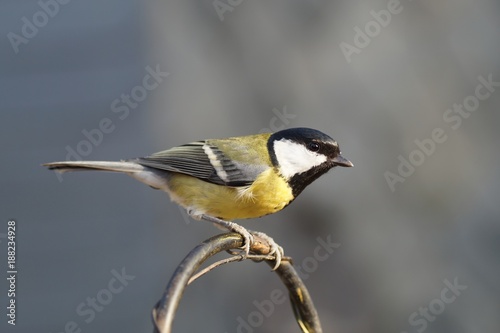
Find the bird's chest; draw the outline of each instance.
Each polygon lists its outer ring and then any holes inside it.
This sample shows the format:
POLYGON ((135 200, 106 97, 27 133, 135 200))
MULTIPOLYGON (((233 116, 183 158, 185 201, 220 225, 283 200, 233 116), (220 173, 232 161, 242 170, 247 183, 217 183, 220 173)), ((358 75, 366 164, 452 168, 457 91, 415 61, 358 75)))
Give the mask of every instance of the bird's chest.
POLYGON ((184 207, 195 211, 199 214, 205 214, 229 220, 255 218, 274 213, 280 211, 294 199, 291 187, 289 186, 287 182, 270 168, 260 174, 250 186, 246 187, 231 187, 213 184, 187 175, 177 174, 169 180, 167 192, 171 195, 172 199, 184 207))
POLYGON ((268 170, 259 175, 252 185, 246 188, 235 189, 239 192, 234 202, 234 206, 240 213, 235 214, 240 216, 234 218, 249 218, 258 217, 274 213, 280 211, 290 203, 294 199, 292 190, 288 183, 271 169, 268 170))

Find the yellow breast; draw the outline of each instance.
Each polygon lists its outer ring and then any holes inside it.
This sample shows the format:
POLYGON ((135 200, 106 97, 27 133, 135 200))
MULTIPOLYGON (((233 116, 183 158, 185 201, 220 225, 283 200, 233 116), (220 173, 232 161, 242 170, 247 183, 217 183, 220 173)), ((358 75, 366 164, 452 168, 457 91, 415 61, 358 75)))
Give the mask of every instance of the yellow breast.
POLYGON ((244 188, 237 188, 218 185, 203 181, 190 176, 179 174, 173 175, 169 181, 169 190, 172 200, 184 207, 193 209, 201 214, 205 214, 221 218, 225 220, 229 220, 253 218, 259 217, 277 212, 281 210, 293 200, 292 190, 286 181, 271 169, 268 170, 259 175, 252 185, 244 188))

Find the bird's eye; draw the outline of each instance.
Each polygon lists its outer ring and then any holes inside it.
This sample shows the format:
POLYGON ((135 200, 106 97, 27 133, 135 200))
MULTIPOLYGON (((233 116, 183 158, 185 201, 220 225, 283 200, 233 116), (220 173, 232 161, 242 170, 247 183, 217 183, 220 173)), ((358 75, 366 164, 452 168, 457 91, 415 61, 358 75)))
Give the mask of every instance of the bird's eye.
POLYGON ((318 143, 314 142, 309 142, 307 145, 307 149, 313 152, 318 152, 320 148, 320 145, 318 143))

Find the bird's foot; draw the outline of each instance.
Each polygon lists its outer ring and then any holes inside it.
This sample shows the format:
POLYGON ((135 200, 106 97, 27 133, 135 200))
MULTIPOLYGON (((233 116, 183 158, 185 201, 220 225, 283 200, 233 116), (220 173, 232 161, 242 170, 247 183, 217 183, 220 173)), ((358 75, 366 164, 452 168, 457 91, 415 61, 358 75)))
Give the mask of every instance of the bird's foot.
POLYGON ((242 255, 242 261, 248 257, 251 247, 254 242, 254 238, 252 234, 248 230, 242 226, 236 223, 211 216, 202 214, 201 218, 207 221, 214 223, 217 227, 234 232, 240 234, 243 238, 243 244, 242 248, 243 254, 237 253, 242 255))
POLYGON ((275 265, 272 270, 276 270, 280 265, 284 255, 284 251, 282 247, 275 242, 273 238, 262 232, 256 231, 250 231, 251 234, 257 238, 259 238, 265 241, 268 245, 270 249, 269 254, 268 252, 267 256, 274 256, 275 265))
POLYGON ((224 220, 211 216, 202 214, 200 218, 213 223, 217 226, 230 231, 240 234, 243 238, 242 253, 233 251, 228 252, 234 255, 241 255, 241 260, 248 259, 250 251, 255 242, 255 238, 262 240, 265 246, 271 250, 265 255, 252 255, 251 260, 269 260, 269 257, 274 257, 275 265, 272 270, 274 270, 278 268, 283 258, 284 254, 283 248, 276 243, 272 238, 263 232, 251 231, 234 222, 224 220))

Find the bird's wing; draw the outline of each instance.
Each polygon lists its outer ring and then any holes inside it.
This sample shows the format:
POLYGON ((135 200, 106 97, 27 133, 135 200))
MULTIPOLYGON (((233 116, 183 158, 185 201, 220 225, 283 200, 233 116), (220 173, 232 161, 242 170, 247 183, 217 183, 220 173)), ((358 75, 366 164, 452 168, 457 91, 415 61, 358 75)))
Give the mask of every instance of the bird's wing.
POLYGON ((250 185, 255 179, 259 173, 263 171, 261 167, 257 168, 238 163, 229 158, 216 146, 206 141, 197 141, 159 152, 147 157, 137 159, 136 162, 144 166, 189 175, 215 184, 238 187, 250 185))

